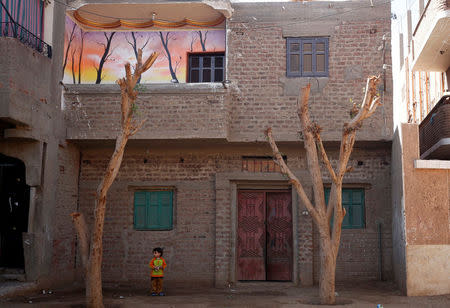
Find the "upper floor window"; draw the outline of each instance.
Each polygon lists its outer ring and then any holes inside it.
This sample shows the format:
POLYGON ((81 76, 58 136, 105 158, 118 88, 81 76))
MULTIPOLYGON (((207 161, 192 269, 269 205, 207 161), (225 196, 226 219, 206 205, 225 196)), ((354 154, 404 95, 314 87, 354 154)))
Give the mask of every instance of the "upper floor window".
POLYGON ((328 76, 328 49, 329 43, 328 38, 322 37, 315 38, 287 38, 287 77, 324 77, 328 76))
POLYGON ((188 53, 188 75, 187 82, 195 83, 200 82, 221 82, 224 80, 225 68, 225 56, 224 52, 203 52, 199 53, 188 53))

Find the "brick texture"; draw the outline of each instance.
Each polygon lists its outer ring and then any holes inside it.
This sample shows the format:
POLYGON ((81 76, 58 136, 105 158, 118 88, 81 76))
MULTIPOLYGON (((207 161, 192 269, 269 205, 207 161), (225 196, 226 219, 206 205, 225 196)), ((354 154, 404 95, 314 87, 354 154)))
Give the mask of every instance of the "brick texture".
MULTIPOLYGON (((256 174, 242 170, 242 157, 259 149, 237 150, 225 150, 216 153, 213 147, 204 151, 192 149, 180 152, 165 148, 158 148, 149 153, 145 150, 131 146, 127 151, 119 174, 108 195, 107 212, 104 240, 104 258, 103 269, 105 282, 120 284, 139 283, 148 279, 148 265, 153 247, 160 246, 165 248, 165 257, 169 265, 166 280, 170 283, 192 280, 207 285, 229 281, 232 263, 230 242, 232 231, 231 188, 227 186, 216 187, 215 174, 222 172, 237 172, 245 175, 256 174), (134 188, 173 186, 175 191, 174 218, 174 229, 169 231, 136 231, 133 227, 133 198, 134 188)), ((382 221, 384 226, 390 226, 389 185, 389 151, 366 151, 358 150, 350 163, 355 166, 355 171, 346 177, 346 182, 366 186, 366 228, 362 230, 344 231, 341 251, 339 257, 337 280, 356 279, 375 279, 378 275, 377 258, 377 236, 376 221, 382 221), (358 161, 364 162, 362 166, 358 166, 358 161)), ((107 162, 108 150, 92 149, 83 151, 80 184, 80 208, 87 216, 91 224, 95 191, 107 162)), ((304 216, 300 205, 298 217, 298 249, 300 278, 306 271, 317 273, 317 246, 313 234, 312 222, 309 216, 304 216)), ((390 227, 383 229, 384 264, 385 276, 391 275, 390 257, 392 249, 390 227)), ((306 175, 304 158, 294 159, 297 154, 291 149, 285 149, 290 166, 299 174, 306 175)), ((310 183, 305 179, 307 190, 311 191, 310 183)))
MULTIPOLYGON (((380 87, 383 103, 357 134, 358 146, 349 163, 356 169, 345 177, 345 184, 366 188, 366 227, 362 230, 343 230, 336 280, 374 279, 378 277, 378 238, 377 223, 382 223, 383 278, 392 278, 391 256, 392 252, 390 196, 390 149, 382 142, 392 140, 392 80, 390 70, 382 71, 383 62, 390 67, 390 50, 381 50, 383 35, 390 33, 390 9, 379 8, 336 19, 326 34, 329 38, 329 76, 324 78, 286 78, 286 57, 285 20, 263 12, 273 8, 280 8, 279 4, 254 5, 255 18, 240 10, 251 4, 236 5, 233 17, 227 24, 227 85, 215 84, 198 91, 191 85, 145 85, 138 102, 140 116, 149 120, 128 146, 120 172, 109 193, 104 242, 104 281, 117 284, 139 283, 148 280, 148 265, 153 247, 163 246, 168 264, 166 282, 171 283, 193 281, 210 285, 223 285, 232 280, 235 263, 233 241, 236 225, 233 190, 240 185, 232 179, 218 180, 221 174, 235 174, 241 181, 267 183, 269 179, 288 183, 284 177, 259 166, 259 160, 243 161, 241 157, 272 156, 263 132, 270 125, 282 151, 288 158, 288 164, 302 180, 309 195, 313 193, 306 166, 305 154, 299 142, 300 126, 296 111, 298 87, 308 81, 313 84, 310 101, 311 117, 324 128, 323 139, 330 146, 340 139, 343 123, 348 120, 352 102, 361 103, 367 76, 380 73, 386 78, 386 88, 380 87), (135 189, 159 187, 170 186, 175 188, 174 229, 169 231, 137 231, 133 229, 133 194, 135 189), (202 142, 206 139, 216 139, 214 143, 202 142)), ((74 86, 65 96, 66 116, 69 140, 114 140, 119 126, 119 92, 101 85, 92 87, 74 86)), ((91 223, 95 191, 112 149, 96 145, 82 150, 79 204, 91 223)), ((307 285, 318 278, 318 248, 313 223, 300 203, 297 218, 297 263, 299 281, 307 285)), ((338 14, 338 9, 325 3, 312 2, 307 5, 288 3, 292 15, 315 13, 314 7, 338 14)), ((310 31, 308 36, 316 36, 314 27, 300 24, 289 31, 310 31)), ((329 155, 332 163, 336 164, 338 151, 333 147, 329 155)), ((323 170, 325 182, 331 182, 323 170)))
POLYGON ((58 180, 57 184, 58 188, 56 194, 56 204, 54 216, 56 219, 54 232, 52 262, 52 273, 74 273, 76 266, 76 260, 75 256, 76 250, 76 237, 74 228, 71 219, 70 214, 77 211, 78 189, 79 163, 79 152, 74 145, 69 145, 65 146, 59 146, 58 151, 58 180))

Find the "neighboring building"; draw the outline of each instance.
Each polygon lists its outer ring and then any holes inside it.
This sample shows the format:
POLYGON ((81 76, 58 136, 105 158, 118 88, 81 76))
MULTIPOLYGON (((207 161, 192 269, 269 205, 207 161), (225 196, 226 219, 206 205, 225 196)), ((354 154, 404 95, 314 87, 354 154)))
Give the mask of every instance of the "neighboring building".
POLYGON ((394 276, 401 290, 408 295, 433 295, 450 293, 450 269, 449 265, 450 245, 450 125, 450 2, 445 0, 419 0, 413 1, 397 0, 392 3, 392 45, 394 92, 394 132, 392 159, 393 231, 394 276))
POLYGON ((74 146, 66 143, 65 139, 64 120, 61 103, 62 53, 65 34, 57 29, 63 29, 65 7, 53 1, 48 4, 40 0, 2 0, 0 10, 0 206, 0 279, 13 279, 33 281, 74 280, 74 256, 76 245, 72 227, 67 217, 77 204, 77 177, 67 178, 60 177, 62 164, 57 161, 71 160, 65 167, 65 173, 78 168, 70 155, 77 155, 74 146), (55 262, 57 254, 64 262, 59 264, 55 262))
MULTIPOLYGON (((23 59, 7 63, 16 67, 0 74, 3 85, 11 78, 35 78, 23 85, 30 94, 43 81, 49 92, 45 112, 31 114, 39 119, 27 121, 10 116, 5 122, 17 129, 5 128, 0 153, 23 160, 26 166, 27 184, 44 197, 32 197, 36 205, 28 211, 36 229, 35 242, 46 254, 29 260, 42 260, 47 268, 34 261, 30 268, 40 274, 26 277, 30 280, 69 268, 71 274, 80 269, 69 212, 80 210, 92 224, 95 191, 108 161, 119 126, 120 92, 114 80, 121 76, 123 61, 134 61, 134 47, 145 46, 144 55, 157 48, 161 55, 139 86, 138 117, 147 119, 145 125, 128 143, 121 169, 108 195, 104 242, 103 279, 109 284, 136 284, 148 279, 148 264, 153 247, 162 246, 168 263, 167 283, 193 282, 197 284, 223 286, 240 281, 264 280, 287 281, 307 285, 317 282, 319 269, 317 235, 311 218, 285 177, 279 173, 263 131, 270 126, 289 165, 312 196, 312 185, 308 173, 296 110, 299 88, 310 82, 312 86, 310 104, 312 117, 324 128, 323 139, 332 161, 337 162, 342 125, 350 119, 351 101, 360 102, 368 75, 383 73, 384 82, 380 89, 383 104, 360 130, 350 163, 355 169, 344 178, 344 203, 349 214, 344 222, 336 279, 340 281, 393 279, 391 188, 391 150, 393 134, 391 58, 388 43, 390 31, 390 2, 374 0, 372 5, 367 1, 334 1, 230 4, 226 1, 150 1, 133 3, 82 1, 72 2, 65 18, 55 7, 52 61, 35 54, 15 39, 0 37, 1 48, 17 45, 14 55, 27 52, 23 59), (32 75, 25 75, 24 62, 37 58, 50 63, 32 75), (60 104, 59 82, 63 65, 65 90, 60 104), (26 147, 36 146, 37 152, 23 152, 26 147), (61 43, 64 22, 66 43, 61 43)), ((11 97, 7 102, 19 116, 30 115, 22 110, 37 103, 33 101, 19 108, 11 97)), ((324 169, 326 187, 331 182, 324 169)))

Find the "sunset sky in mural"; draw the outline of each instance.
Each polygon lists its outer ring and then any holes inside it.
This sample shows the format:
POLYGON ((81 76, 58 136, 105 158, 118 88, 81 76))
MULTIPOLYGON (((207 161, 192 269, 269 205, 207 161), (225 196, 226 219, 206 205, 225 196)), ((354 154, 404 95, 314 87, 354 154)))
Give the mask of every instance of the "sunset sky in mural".
MULTIPOLYGON (((159 32, 135 32, 138 47, 142 47, 148 39, 148 43, 143 50, 143 58, 145 59, 154 51, 158 52, 159 56, 152 68, 142 75, 141 83, 169 83, 172 79, 169 69, 168 61, 164 51, 159 32)), ((108 60, 103 67, 103 78, 101 83, 108 84, 114 83, 118 79, 124 76, 124 63, 129 62, 133 65, 136 61, 133 49, 127 41, 132 41, 131 32, 116 32, 112 39, 111 48, 112 53, 108 60)), ((202 51, 198 31, 170 31, 169 48, 174 69, 178 62, 176 73, 179 82, 186 82, 187 54, 191 49, 191 43, 194 38, 193 51, 198 52, 202 51)), ((104 32, 85 32, 81 68, 81 83, 88 84, 95 83, 97 75, 96 69, 102 57, 106 40, 104 32)), ((78 83, 79 59, 81 47, 80 28, 76 26, 73 39, 68 54, 67 51, 68 39, 75 23, 66 16, 66 27, 64 57, 67 52, 67 64, 64 71, 64 83, 73 83, 72 69, 75 73, 76 83, 78 83), (75 62, 71 61, 73 52, 75 52, 75 62)), ((225 30, 208 30, 206 45, 207 51, 225 51, 225 30)), ((111 32, 105 32, 109 36, 111 32)), ((206 31, 202 31, 204 35, 206 31)))

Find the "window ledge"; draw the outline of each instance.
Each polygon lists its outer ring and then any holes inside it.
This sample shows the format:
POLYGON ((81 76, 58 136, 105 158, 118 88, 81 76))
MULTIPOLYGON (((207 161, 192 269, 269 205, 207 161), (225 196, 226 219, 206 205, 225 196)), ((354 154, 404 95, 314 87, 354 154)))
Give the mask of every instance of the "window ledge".
POLYGON ((414 163, 414 168, 417 169, 439 169, 450 170, 450 160, 415 160, 414 163))
MULTIPOLYGON (((222 83, 168 83, 166 84, 140 84, 138 92, 146 94, 201 94, 222 93, 226 93, 227 90, 222 83)), ((66 93, 71 94, 116 94, 120 93, 120 87, 116 84, 70 84, 65 86, 66 93)))

